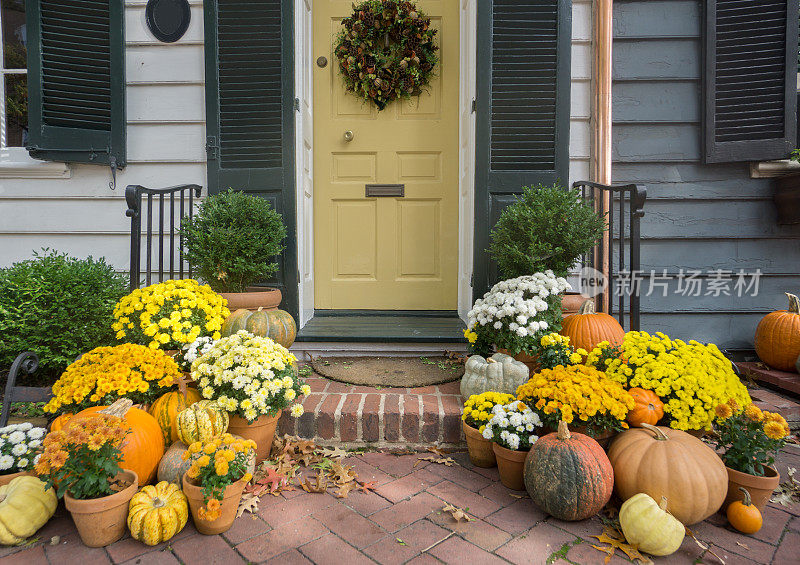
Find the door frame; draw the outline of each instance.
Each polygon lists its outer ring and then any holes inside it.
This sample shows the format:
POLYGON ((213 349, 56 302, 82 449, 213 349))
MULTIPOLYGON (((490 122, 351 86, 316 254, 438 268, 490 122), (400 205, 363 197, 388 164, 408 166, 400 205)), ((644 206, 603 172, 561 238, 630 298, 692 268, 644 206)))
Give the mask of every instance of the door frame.
MULTIPOLYGON (((314 316, 313 295, 314 240, 313 231, 313 79, 312 67, 315 59, 313 48, 313 26, 305 24, 313 15, 313 0, 295 0, 294 34, 295 70, 295 148, 297 250, 299 321, 300 329, 314 316), (306 146, 308 138, 312 140, 310 149, 306 146)), ((458 289, 457 312, 464 321, 472 305, 472 284, 474 216, 475 150, 475 132, 476 118, 474 103, 476 94, 477 22, 477 0, 459 0, 460 7, 459 132, 458 208, 459 212, 458 263, 458 289)))

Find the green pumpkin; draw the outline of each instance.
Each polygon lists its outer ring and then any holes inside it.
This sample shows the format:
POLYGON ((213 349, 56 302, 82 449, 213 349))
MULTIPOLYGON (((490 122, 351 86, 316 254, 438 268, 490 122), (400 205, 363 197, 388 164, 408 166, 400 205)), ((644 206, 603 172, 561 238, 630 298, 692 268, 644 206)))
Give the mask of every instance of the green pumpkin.
POLYGON ((579 433, 571 434, 562 420, 559 424, 558 432, 546 435, 534 443, 526 458, 524 472, 525 486, 533 502, 547 513, 561 520, 574 521, 586 519, 598 513, 610 499, 614 484, 614 473, 610 462, 602 448, 594 439, 579 433))
POLYGON ((260 308, 255 311, 244 309, 238 309, 226 318, 222 330, 223 336, 230 336, 241 330, 245 330, 257 336, 268 337, 283 346, 288 348, 293 344, 297 333, 297 328, 294 320, 288 312, 278 309, 271 309, 265 310, 260 308))

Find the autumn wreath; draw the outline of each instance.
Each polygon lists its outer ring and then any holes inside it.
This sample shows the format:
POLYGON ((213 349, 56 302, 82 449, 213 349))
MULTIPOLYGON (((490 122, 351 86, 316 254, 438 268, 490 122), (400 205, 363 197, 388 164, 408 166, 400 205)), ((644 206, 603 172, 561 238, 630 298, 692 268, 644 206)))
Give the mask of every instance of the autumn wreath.
POLYGON ((347 90, 373 102, 382 111, 388 103, 399 98, 409 98, 420 93, 430 82, 437 59, 436 52, 439 48, 433 43, 437 30, 431 28, 431 20, 410 1, 402 0, 366 0, 354 5, 352 15, 342 20, 342 29, 335 39, 335 51, 347 90))

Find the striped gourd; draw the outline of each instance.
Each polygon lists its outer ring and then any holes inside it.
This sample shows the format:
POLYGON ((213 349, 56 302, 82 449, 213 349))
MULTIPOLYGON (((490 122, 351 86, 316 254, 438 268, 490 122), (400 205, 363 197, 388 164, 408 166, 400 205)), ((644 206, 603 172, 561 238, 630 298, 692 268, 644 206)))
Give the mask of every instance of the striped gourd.
POLYGON ((187 388, 185 394, 179 391, 175 391, 167 392, 156 400, 152 405, 149 412, 157 421, 163 432, 165 441, 165 445, 169 446, 174 442, 178 440, 176 420, 178 413, 201 399, 200 393, 195 389, 191 388, 187 388))
POLYGON ((272 309, 264 310, 260 307, 256 312, 245 309, 236 310, 225 320, 222 330, 223 336, 230 336, 241 330, 245 330, 257 336, 268 337, 287 348, 293 344, 296 336, 297 328, 294 320, 288 312, 278 309, 272 309))
POLYGON ((188 445, 196 441, 204 441, 220 435, 228 429, 229 417, 227 412, 218 406, 216 402, 208 400, 200 400, 177 414, 176 422, 178 439, 188 445))

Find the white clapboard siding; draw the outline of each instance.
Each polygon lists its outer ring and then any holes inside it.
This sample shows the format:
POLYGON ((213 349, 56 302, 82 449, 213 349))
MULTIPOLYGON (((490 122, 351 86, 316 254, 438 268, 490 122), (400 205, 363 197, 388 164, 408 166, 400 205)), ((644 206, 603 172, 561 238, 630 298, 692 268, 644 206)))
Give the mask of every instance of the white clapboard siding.
MULTIPOLYGON (((47 246, 78 256, 104 256, 119 270, 127 270, 129 258, 129 220, 125 215, 124 187, 130 183, 159 188, 192 182, 206 187, 203 27, 202 0, 190 0, 192 21, 185 35, 174 44, 159 43, 147 30, 144 17, 147 0, 126 0, 126 69, 129 166, 117 173, 117 189, 109 190, 110 172, 105 166, 73 165, 68 179, 0 179, 0 266, 31 257, 32 250, 47 246)), ((569 182, 588 178, 590 170, 591 59, 592 0, 574 0, 573 5, 570 161, 569 182)))

